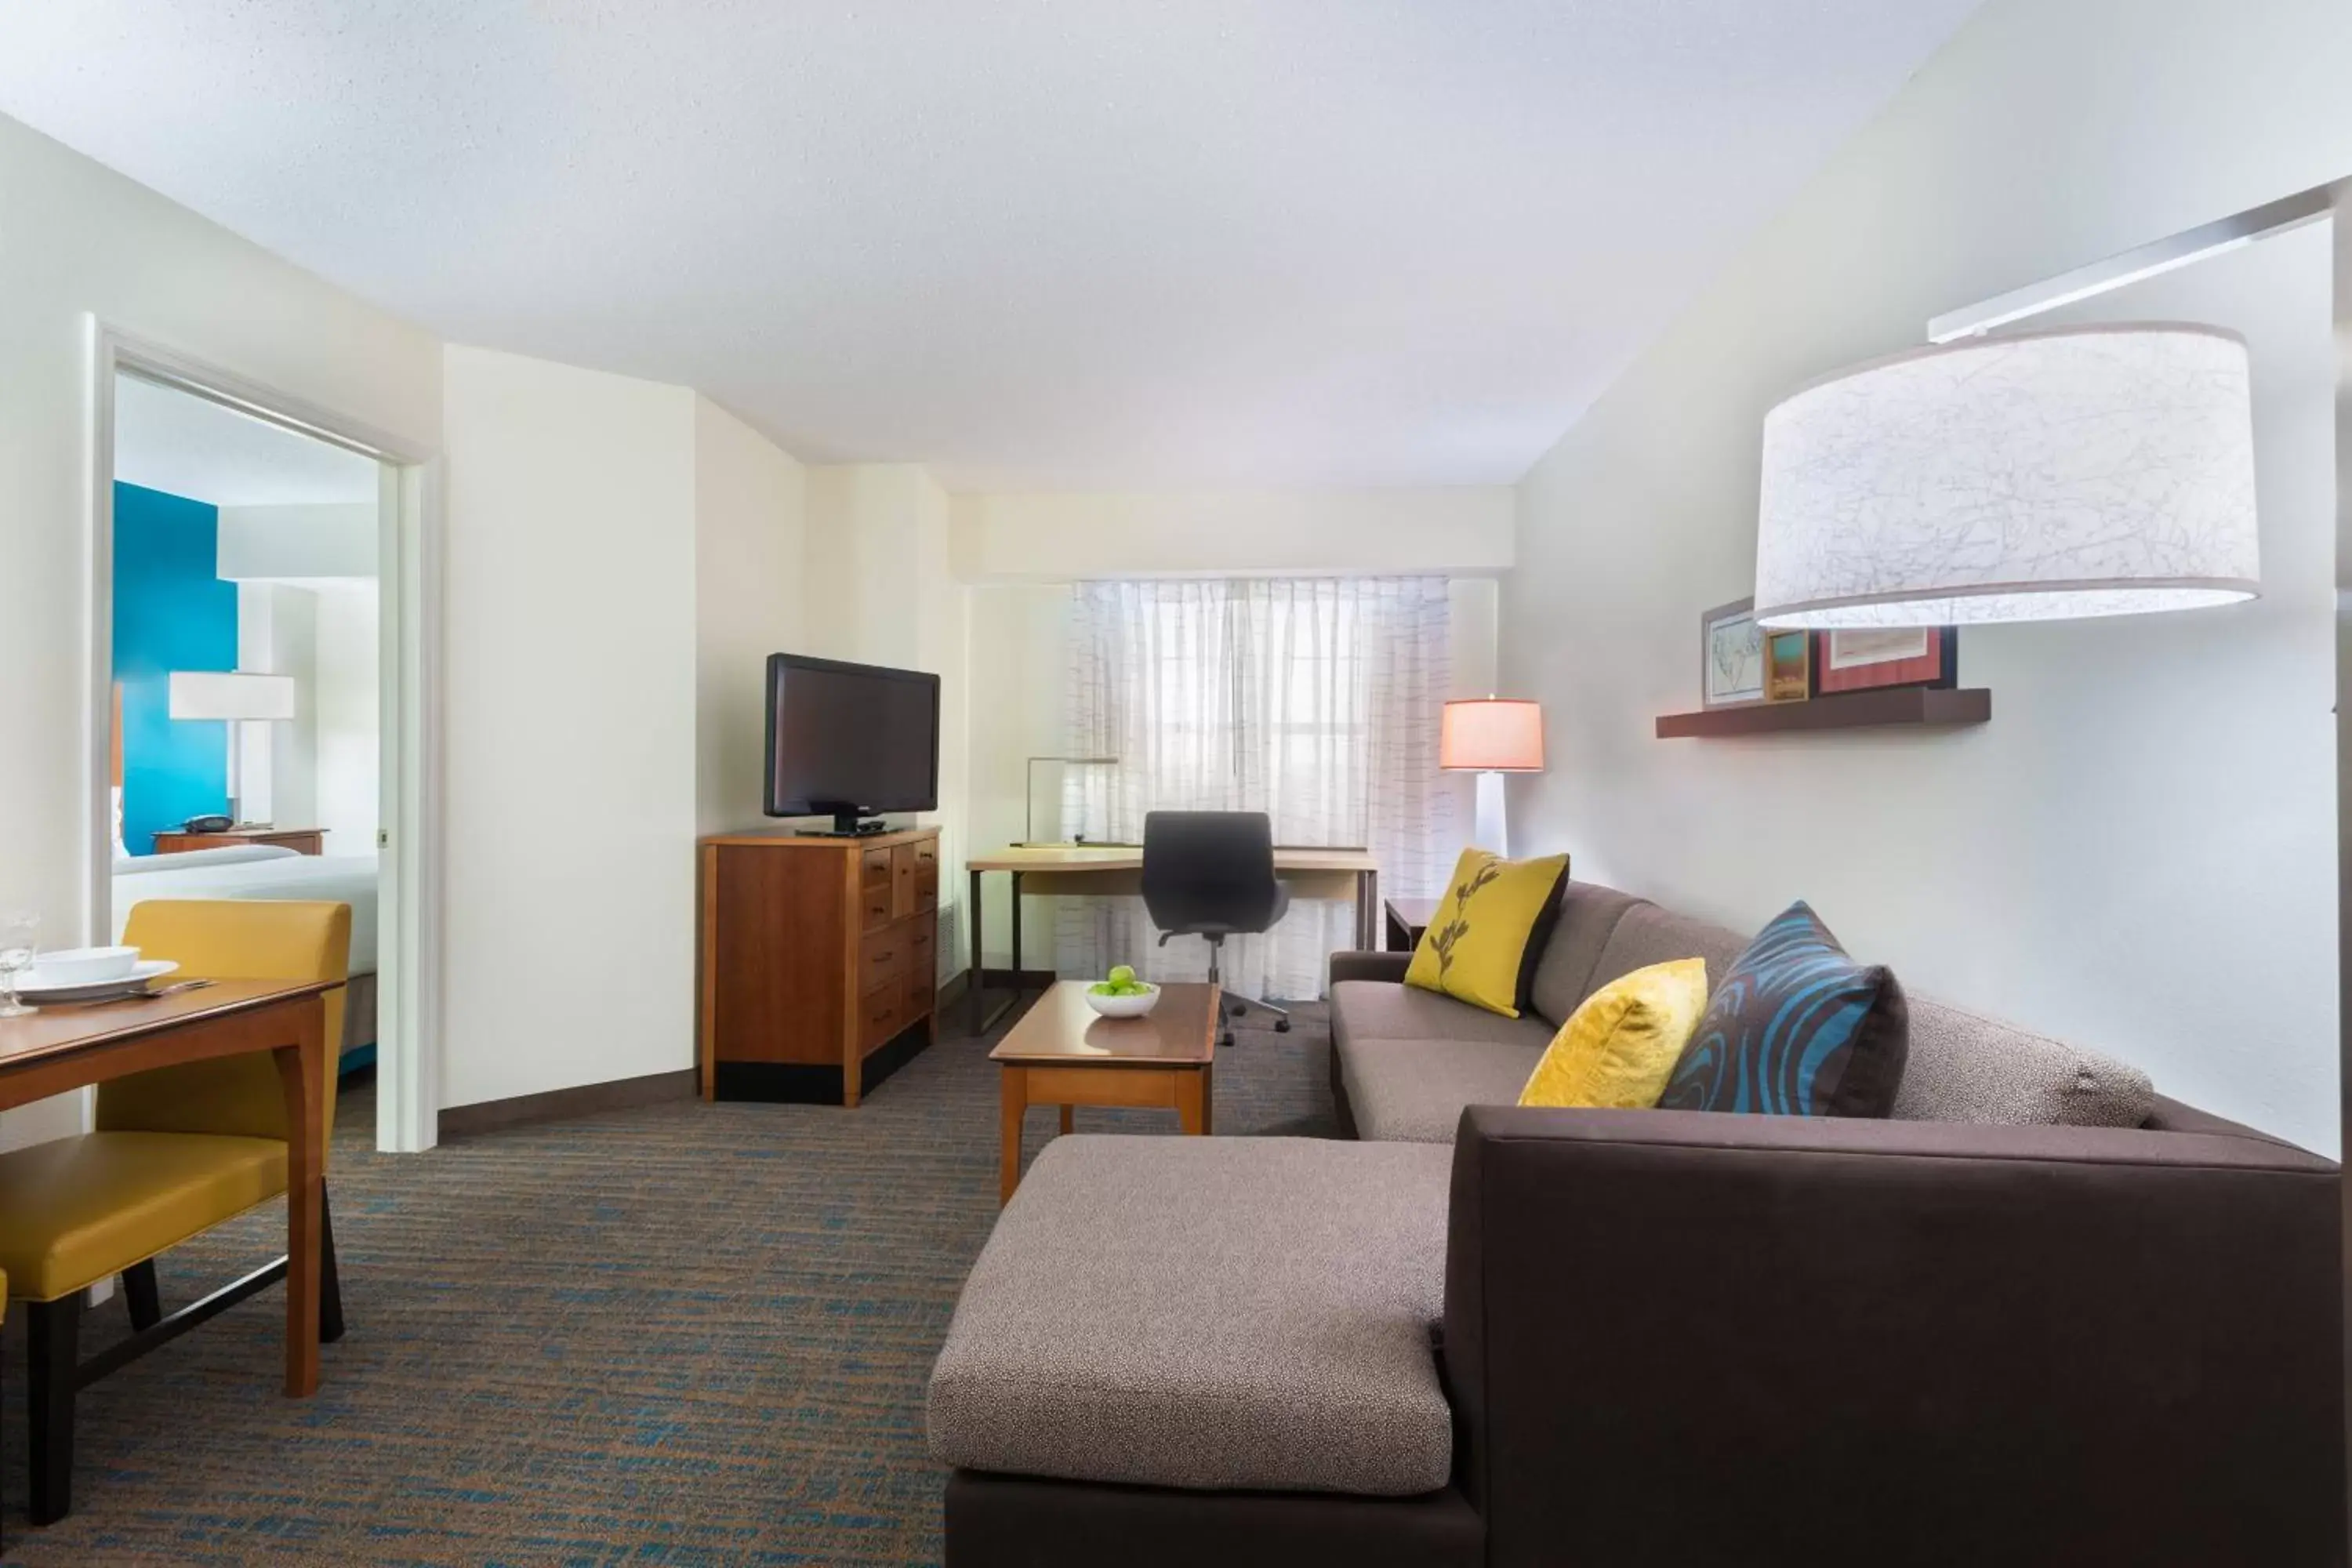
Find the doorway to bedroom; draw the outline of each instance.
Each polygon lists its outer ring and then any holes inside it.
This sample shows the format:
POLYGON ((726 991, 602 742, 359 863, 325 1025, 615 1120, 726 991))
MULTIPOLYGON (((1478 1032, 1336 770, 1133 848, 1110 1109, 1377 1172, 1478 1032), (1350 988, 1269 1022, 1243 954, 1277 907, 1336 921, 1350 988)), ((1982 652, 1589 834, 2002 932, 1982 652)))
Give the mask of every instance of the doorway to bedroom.
POLYGON ((402 824, 415 822, 420 744, 403 726, 414 625, 399 602, 423 574, 409 536, 422 521, 422 461, 374 449, 310 416, 265 406, 256 390, 220 384, 121 342, 101 342, 93 517, 94 738, 103 742, 91 899, 93 940, 120 940, 139 904, 163 899, 316 900, 351 907, 350 981, 342 1038, 331 1044, 347 1090, 383 1068, 376 1142, 385 1150, 429 1146, 431 1085, 418 1045, 418 980, 402 952, 417 951, 417 899, 397 897, 418 857, 395 852, 402 824))
POLYGON ((142 899, 321 899, 352 906, 352 948, 341 1071, 362 1074, 375 1063, 380 754, 379 466, 374 460, 167 386, 118 372, 115 383, 111 635, 115 721, 110 914, 116 939, 142 899))

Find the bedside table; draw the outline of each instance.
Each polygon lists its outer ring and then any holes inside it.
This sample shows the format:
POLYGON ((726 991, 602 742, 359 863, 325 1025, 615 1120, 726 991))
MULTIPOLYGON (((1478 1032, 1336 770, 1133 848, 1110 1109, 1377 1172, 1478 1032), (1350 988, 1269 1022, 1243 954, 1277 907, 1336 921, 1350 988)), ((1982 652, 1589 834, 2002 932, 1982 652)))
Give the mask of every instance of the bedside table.
POLYGON ((307 856, 322 856, 325 829, 254 826, 208 833, 191 833, 178 830, 160 831, 153 834, 154 850, 160 855, 209 848, 251 845, 264 845, 287 847, 307 856))

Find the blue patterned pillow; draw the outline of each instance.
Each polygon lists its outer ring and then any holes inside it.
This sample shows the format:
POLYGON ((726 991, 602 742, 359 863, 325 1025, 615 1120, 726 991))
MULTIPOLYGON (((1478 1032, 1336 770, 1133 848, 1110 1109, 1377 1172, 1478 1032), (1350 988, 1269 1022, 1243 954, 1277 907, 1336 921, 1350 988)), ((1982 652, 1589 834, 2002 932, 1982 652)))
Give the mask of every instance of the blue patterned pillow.
POLYGON ((1888 969, 1854 964, 1808 905, 1799 900, 1763 929, 1721 979, 1659 1102, 1659 1108, 1788 1115, 1884 1118, 1893 1105, 1907 1058, 1907 1010, 1901 988, 1888 969))

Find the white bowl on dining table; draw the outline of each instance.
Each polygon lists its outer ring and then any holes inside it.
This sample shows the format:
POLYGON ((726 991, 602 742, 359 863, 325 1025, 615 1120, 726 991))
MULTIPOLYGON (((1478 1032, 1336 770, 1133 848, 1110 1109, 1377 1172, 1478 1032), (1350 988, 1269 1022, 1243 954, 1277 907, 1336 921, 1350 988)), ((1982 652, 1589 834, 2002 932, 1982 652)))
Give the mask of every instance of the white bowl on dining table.
POLYGON ((141 950, 131 945, 75 948, 38 952, 22 984, 24 989, 65 989, 130 979, 137 966, 141 950))

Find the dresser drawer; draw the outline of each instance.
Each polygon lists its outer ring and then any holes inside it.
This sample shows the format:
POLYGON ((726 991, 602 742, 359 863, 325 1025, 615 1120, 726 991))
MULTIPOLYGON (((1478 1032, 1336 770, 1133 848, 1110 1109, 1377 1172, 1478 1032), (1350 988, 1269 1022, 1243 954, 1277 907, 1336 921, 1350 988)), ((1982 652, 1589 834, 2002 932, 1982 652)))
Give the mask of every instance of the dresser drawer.
POLYGON ((924 912, 902 923, 898 929, 904 931, 908 965, 928 973, 936 973, 935 959, 937 918, 935 913, 924 912))
POLYGON ((898 986, 889 986, 866 996, 860 1000, 859 1047, 862 1052, 871 1051, 895 1036, 907 1021, 903 989, 898 986))
POLYGON ((860 893, 862 908, 861 930, 870 932, 889 924, 894 917, 894 900, 891 888, 887 884, 865 889, 860 893))
POLYGON ((905 972, 903 983, 903 1018, 909 1023, 934 1011, 936 1001, 936 973, 927 961, 919 964, 910 963, 905 972))
POLYGON ((893 854, 890 848, 878 847, 863 850, 861 857, 861 886, 867 889, 888 888, 892 879, 893 854))
POLYGON ((894 913, 900 918, 912 914, 919 908, 917 890, 919 869, 917 852, 920 845, 903 845, 893 849, 891 869, 894 913))
POLYGON ((862 940, 859 957, 860 994, 866 994, 893 984, 904 973, 908 946, 908 934, 903 928, 894 927, 867 933, 862 940))

